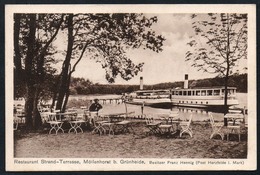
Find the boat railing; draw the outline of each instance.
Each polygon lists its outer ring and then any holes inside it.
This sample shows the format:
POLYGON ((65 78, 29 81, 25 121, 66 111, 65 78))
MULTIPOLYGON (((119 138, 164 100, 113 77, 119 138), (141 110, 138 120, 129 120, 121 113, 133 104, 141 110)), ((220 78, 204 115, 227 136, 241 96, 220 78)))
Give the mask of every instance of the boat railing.
POLYGON ((154 96, 136 96, 136 99, 159 99, 170 98, 170 95, 158 95, 154 96))

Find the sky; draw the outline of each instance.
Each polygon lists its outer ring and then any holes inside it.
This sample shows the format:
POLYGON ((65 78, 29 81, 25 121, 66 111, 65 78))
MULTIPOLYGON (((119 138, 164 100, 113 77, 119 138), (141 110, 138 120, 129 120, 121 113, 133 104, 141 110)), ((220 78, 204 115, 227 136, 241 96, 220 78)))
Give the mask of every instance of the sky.
MULTIPOLYGON (((129 50, 128 49, 127 54, 131 60, 135 63, 139 63, 144 62, 143 71, 133 78, 131 80, 127 81, 119 77, 115 79, 115 84, 139 84, 141 75, 143 78, 144 84, 154 84, 168 82, 183 81, 185 73, 189 75, 189 79, 193 79, 210 78, 216 76, 216 74, 203 73, 198 71, 197 68, 191 67, 191 62, 185 62, 185 53, 189 50, 189 46, 187 44, 190 40, 190 36, 194 35, 191 24, 190 14, 144 14, 148 17, 156 15, 158 18, 158 22, 153 25, 152 28, 158 35, 163 35, 166 40, 164 43, 162 52, 157 53, 147 49, 145 50, 141 49, 129 50)), ((105 77, 105 70, 101 68, 100 64, 95 62, 95 60, 87 59, 83 59, 78 65, 75 71, 72 76, 75 77, 80 77, 88 79, 94 83, 106 84, 108 83, 105 77)))

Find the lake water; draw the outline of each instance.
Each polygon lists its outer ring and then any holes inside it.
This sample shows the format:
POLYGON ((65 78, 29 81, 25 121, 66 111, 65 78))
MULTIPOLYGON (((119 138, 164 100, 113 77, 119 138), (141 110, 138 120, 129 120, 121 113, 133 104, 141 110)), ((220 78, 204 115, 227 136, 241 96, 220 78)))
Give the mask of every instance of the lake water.
MULTIPOLYGON (((126 111, 126 107, 128 112, 134 111, 136 116, 137 115, 141 115, 141 107, 137 105, 133 105, 121 103, 117 103, 113 102, 111 103, 107 102, 103 105, 102 100, 99 102, 101 103, 103 107, 102 112, 105 113, 122 113, 126 111)), ((179 116, 181 120, 188 119, 191 113, 192 111, 193 113, 193 121, 206 121, 209 119, 208 114, 205 110, 201 109, 191 108, 178 108, 180 114, 179 116)), ((169 114, 171 110, 175 110, 174 108, 172 109, 168 109, 154 108, 146 106, 144 108, 144 114, 150 114, 154 116, 155 118, 158 117, 164 116, 169 114)), ((71 96, 70 99, 85 100, 92 100, 96 98, 100 99, 120 98, 122 96, 118 95, 80 95, 75 96, 71 96)), ((247 93, 237 93, 237 98, 239 102, 239 105, 235 106, 241 108, 246 107, 247 109, 247 93)), ((222 121, 224 120, 224 116, 223 113, 218 113, 214 112, 213 115, 215 120, 222 121)))

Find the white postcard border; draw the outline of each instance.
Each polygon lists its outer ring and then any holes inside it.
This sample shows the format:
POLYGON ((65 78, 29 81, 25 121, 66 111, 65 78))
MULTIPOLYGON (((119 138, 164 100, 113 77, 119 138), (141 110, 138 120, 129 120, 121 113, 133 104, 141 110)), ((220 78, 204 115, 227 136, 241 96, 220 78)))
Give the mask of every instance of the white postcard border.
POLYGON ((71 171, 98 170, 102 171, 105 170, 109 171, 120 170, 147 170, 151 171, 166 170, 256 170, 256 144, 257 146, 256 137, 256 60, 256 6, 247 4, 203 5, 190 5, 186 4, 178 5, 155 5, 6 5, 5 12, 6 16, 5 19, 5 49, 6 53, 5 57, 6 79, 5 83, 6 89, 6 101, 6 117, 6 171, 71 171), (52 12, 59 13, 65 12, 68 13, 77 13, 81 12, 88 13, 96 12, 103 13, 110 13, 114 12, 123 13, 127 12, 140 13, 206 13, 210 12, 214 13, 248 13, 249 22, 248 23, 248 43, 249 47, 248 52, 248 100, 248 124, 249 128, 248 139, 248 159, 155 159, 150 159, 144 158, 140 159, 120 158, 103 159, 95 158, 76 159, 70 158, 14 158, 13 125, 13 68, 13 13, 50 13, 52 12), (18 164, 14 161, 36 161, 40 162, 43 160, 71 161, 80 161, 81 165, 75 164, 40 164, 42 163, 35 164, 31 163, 27 164, 18 164), (149 163, 150 160, 157 161, 177 161, 179 165, 172 165, 168 164, 164 165, 158 164, 154 165, 149 163), (84 160, 111 161, 111 164, 84 164, 84 160), (220 162, 215 164, 196 164, 197 160, 199 162, 209 161, 220 162), (143 161, 147 164, 137 163, 121 163, 119 162, 130 161, 143 161), (184 164, 180 165, 180 161, 187 162, 193 162, 194 165, 189 164, 185 165, 184 164), (233 161, 243 162, 243 165, 234 165, 233 161), (220 163, 225 161, 225 164, 220 163))

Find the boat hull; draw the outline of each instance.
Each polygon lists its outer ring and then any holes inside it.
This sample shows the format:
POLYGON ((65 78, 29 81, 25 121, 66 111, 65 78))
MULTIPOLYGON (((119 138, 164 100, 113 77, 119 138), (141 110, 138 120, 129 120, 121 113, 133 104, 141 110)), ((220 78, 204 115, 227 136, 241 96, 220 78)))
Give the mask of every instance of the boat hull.
MULTIPOLYGON (((224 110, 224 98, 190 98, 175 98, 173 97, 172 101, 172 105, 175 106, 187 107, 196 108, 206 108, 211 111, 220 111, 224 110)), ((237 99, 233 98, 229 98, 231 99, 228 99, 227 104, 228 107, 232 106, 237 105, 239 104, 237 99)))
POLYGON ((130 101, 126 101, 127 104, 141 105, 154 107, 163 108, 170 108, 172 105, 172 103, 170 99, 168 98, 166 99, 133 99, 130 101))

